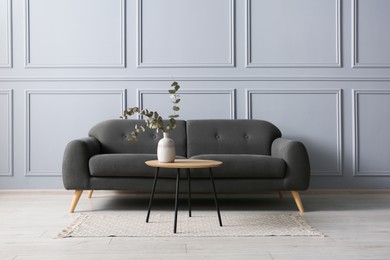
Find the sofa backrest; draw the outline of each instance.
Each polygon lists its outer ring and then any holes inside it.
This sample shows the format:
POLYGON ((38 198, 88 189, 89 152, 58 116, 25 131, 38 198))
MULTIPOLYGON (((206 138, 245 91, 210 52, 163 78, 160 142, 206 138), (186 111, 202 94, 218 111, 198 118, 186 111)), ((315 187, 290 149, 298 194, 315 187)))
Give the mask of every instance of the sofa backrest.
MULTIPOLYGON (((138 142, 127 141, 136 124, 139 126, 144 124, 144 120, 122 119, 114 119, 101 122, 94 126, 89 132, 89 136, 98 139, 101 145, 102 153, 131 153, 152 154, 156 154, 158 141, 162 138, 162 133, 158 133, 146 127, 146 131, 138 136, 138 142)), ((186 122, 182 120, 177 120, 176 128, 170 132, 170 136, 175 142, 177 155, 187 157, 186 153, 187 149, 186 144, 186 122)))
POLYGON ((261 120, 189 120, 187 123, 187 137, 188 157, 201 154, 251 154, 270 155, 272 142, 277 138, 282 136, 280 130, 274 125, 269 122, 261 120))

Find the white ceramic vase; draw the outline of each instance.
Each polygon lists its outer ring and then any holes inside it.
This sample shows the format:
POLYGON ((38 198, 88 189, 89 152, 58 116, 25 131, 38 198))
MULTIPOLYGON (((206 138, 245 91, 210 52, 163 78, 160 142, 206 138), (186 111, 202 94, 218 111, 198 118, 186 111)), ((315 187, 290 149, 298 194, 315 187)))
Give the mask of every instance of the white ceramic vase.
POLYGON ((169 138, 169 134, 165 132, 163 134, 163 138, 158 142, 157 153, 157 157, 159 162, 169 163, 174 162, 176 154, 175 149, 175 144, 173 139, 169 138))

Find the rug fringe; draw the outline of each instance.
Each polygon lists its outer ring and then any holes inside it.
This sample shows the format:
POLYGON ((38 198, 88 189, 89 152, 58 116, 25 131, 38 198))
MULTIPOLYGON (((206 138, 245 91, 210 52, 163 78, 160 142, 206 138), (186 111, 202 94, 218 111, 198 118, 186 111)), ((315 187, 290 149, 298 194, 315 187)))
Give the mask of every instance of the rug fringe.
POLYGON ((301 215, 294 214, 290 214, 290 216, 294 217, 295 221, 296 221, 303 226, 309 231, 311 232, 311 235, 316 236, 322 237, 326 237, 326 235, 321 232, 317 230, 312 226, 305 221, 302 217, 301 215))
POLYGON ((76 218, 73 222, 73 223, 69 225, 66 229, 62 230, 57 236, 57 238, 63 238, 72 237, 72 235, 71 235, 83 222, 85 220, 89 218, 89 215, 85 214, 80 214, 80 215, 76 217, 76 218))

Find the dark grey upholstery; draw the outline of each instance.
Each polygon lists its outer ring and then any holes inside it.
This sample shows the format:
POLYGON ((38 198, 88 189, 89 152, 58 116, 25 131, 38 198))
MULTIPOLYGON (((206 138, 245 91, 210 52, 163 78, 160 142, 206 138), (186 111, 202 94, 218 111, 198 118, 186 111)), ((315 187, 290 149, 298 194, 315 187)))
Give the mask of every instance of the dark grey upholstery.
MULTIPOLYGON (((197 155, 190 158, 193 159, 206 159, 222 161, 224 163, 219 167, 213 169, 214 176, 216 179, 221 178, 236 178, 240 179, 245 178, 282 178, 285 176, 286 168, 286 162, 282 159, 264 155, 244 154, 206 154, 202 155, 197 155)), ((197 178, 208 177, 208 169, 193 169, 192 177, 197 178)))
MULTIPOLYGON (((154 177, 155 169, 149 167, 145 167, 145 161, 152 160, 156 160, 157 158, 156 154, 131 154, 128 153, 124 154, 101 154, 93 156, 89 161, 89 167, 91 176, 96 177, 138 177, 142 178, 149 177, 154 177)), ((162 168, 161 178, 167 177, 176 178, 176 173, 168 170, 165 174, 162 168)), ((177 159, 185 159, 185 157, 177 156, 177 159)))
POLYGON ((204 154, 246 154, 271 155, 271 144, 276 138, 281 137, 281 133, 277 127, 267 121, 257 120, 188 120, 187 125, 188 153, 188 157, 204 154))
MULTIPOLYGON (((186 158, 214 159, 222 161, 223 165, 214 169, 218 192, 241 193, 250 193, 263 191, 304 190, 308 188, 310 177, 310 167, 307 152, 303 144, 299 142, 281 138, 281 133, 277 127, 268 122, 260 120, 196 120, 182 121, 178 120, 176 129, 170 135, 175 140, 177 157, 186 158)), ((139 141, 135 143, 127 141, 129 134, 134 128, 135 124, 142 124, 143 120, 123 120, 119 119, 105 121, 98 124, 91 129, 88 138, 71 141, 65 149, 63 164, 63 180, 65 188, 71 190, 128 190, 134 192, 150 192, 153 180, 154 169, 145 165, 144 161, 156 158, 157 143, 160 138, 154 131, 148 129, 146 133, 139 136, 139 141)), ((207 171, 198 170, 191 171, 194 178, 192 189, 195 192, 211 192, 207 171)), ((156 191, 167 192, 174 192, 176 169, 166 169, 159 174, 163 178, 159 184, 156 191)), ((187 190, 186 185, 182 185, 183 191, 187 190)))
MULTIPOLYGON (((101 154, 114 153, 123 153, 146 154, 154 154, 156 153, 158 141, 162 138, 162 133, 157 134, 152 130, 146 127, 146 132, 140 135, 139 134, 138 142, 129 142, 128 139, 135 126, 144 124, 144 120, 129 120, 115 119, 101 122, 92 128, 89 132, 89 136, 95 138, 99 141, 101 148, 101 154)), ((175 141, 176 147, 176 154, 180 156, 186 157, 187 148, 186 145, 187 142, 186 137, 186 122, 182 120, 177 120, 177 127, 171 132, 170 137, 175 141)))

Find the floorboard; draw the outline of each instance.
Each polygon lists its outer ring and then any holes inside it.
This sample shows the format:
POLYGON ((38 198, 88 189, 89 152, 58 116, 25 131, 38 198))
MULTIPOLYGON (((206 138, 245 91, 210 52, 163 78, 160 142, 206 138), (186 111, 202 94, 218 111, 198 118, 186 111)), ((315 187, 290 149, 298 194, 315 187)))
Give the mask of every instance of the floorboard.
MULTIPOLYGON (((144 194, 128 194, 124 192, 106 191, 96 191, 92 199, 88 199, 86 193, 82 196, 74 214, 67 213, 73 195, 72 191, 54 190, 0 190, 0 259, 10 260, 55 259, 94 259, 171 259, 326 259, 390 259, 390 191, 383 190, 337 191, 310 191, 301 193, 302 201, 306 211, 303 215, 307 222, 324 233, 327 237, 259 237, 177 238, 173 237, 163 238, 125 238, 121 237, 93 238, 77 238, 57 239, 57 234, 71 222, 81 212, 99 211, 104 212, 121 212, 145 217, 149 198, 144 194)), ((271 193, 247 196, 220 195, 221 214, 235 212, 242 214, 273 214, 298 213, 293 197, 286 193, 285 199, 279 199, 278 193, 271 193)), ((192 202, 193 212, 199 211, 203 214, 215 214, 213 200, 206 196, 198 196, 192 202)), ((174 202, 173 195, 158 195, 152 212, 173 213, 174 202)), ((180 204, 185 206, 187 202, 183 199, 180 204)))

